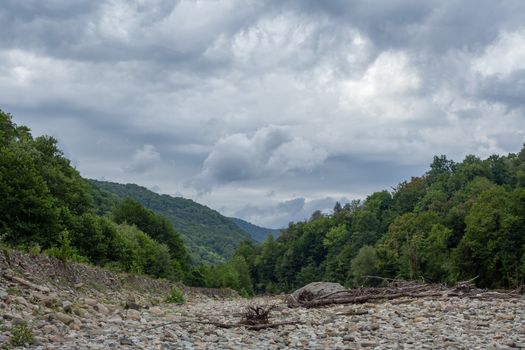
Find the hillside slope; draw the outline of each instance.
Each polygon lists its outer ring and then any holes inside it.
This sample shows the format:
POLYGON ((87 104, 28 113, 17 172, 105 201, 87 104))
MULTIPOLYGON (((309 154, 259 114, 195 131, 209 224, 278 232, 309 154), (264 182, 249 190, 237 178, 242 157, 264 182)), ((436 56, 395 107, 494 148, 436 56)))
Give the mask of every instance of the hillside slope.
POLYGON ((109 210, 113 203, 128 197, 142 204, 147 208, 165 216, 172 222, 176 230, 180 232, 194 262, 199 263, 210 263, 215 264, 223 261, 227 258, 231 257, 236 247, 245 240, 252 240, 249 234, 240 228, 233 222, 216 211, 188 199, 166 195, 160 195, 140 186, 133 184, 122 184, 93 180, 87 180, 98 190, 95 199, 99 211, 103 212, 109 210))
POLYGON ((272 229, 259 226, 253 224, 241 219, 232 217, 228 219, 230 219, 238 226, 243 230, 249 234, 254 240, 258 242, 262 242, 271 234, 275 238, 279 236, 281 231, 280 229, 272 229))

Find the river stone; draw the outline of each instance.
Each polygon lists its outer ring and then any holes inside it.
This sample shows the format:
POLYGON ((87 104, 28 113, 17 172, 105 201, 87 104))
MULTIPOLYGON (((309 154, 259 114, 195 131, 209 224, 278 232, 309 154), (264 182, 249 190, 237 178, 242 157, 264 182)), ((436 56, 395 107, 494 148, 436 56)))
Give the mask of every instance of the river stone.
POLYGON ((330 295, 334 294, 334 297, 340 297, 346 293, 347 289, 338 283, 328 282, 312 282, 294 292, 286 298, 287 303, 289 307, 296 307, 301 305, 301 302, 307 301, 319 298, 327 297, 330 295))
POLYGON ((54 314, 54 317, 60 321, 67 325, 73 322, 74 320, 74 318, 66 314, 59 312, 58 312, 54 314))
POLYGON ((122 337, 119 339, 120 345, 129 346, 133 346, 134 344, 134 343, 130 338, 126 337, 122 337))
POLYGON ((72 311, 72 305, 73 305, 69 300, 68 302, 67 300, 62 302, 62 309, 67 313, 71 313, 72 311))
POLYGON ((97 303, 97 301, 91 298, 84 298, 83 300, 84 304, 94 307, 97 303))
POLYGON ((26 305, 27 306, 28 304, 25 298, 20 296, 14 298, 15 303, 22 305, 26 305))
POLYGON ((155 316, 160 317, 164 316, 165 314, 165 312, 159 307, 151 307, 149 310, 149 312, 155 316))
POLYGON ((135 310, 128 310, 127 313, 127 318, 133 320, 139 321, 141 317, 141 313, 139 311, 135 310))
POLYGON ((109 312, 109 310, 105 305, 101 304, 96 304, 94 307, 94 309, 100 313, 107 315, 109 312))
POLYGON ((54 307, 58 302, 58 298, 54 295, 50 295, 48 296, 44 296, 41 300, 42 304, 47 307, 50 308, 54 307))

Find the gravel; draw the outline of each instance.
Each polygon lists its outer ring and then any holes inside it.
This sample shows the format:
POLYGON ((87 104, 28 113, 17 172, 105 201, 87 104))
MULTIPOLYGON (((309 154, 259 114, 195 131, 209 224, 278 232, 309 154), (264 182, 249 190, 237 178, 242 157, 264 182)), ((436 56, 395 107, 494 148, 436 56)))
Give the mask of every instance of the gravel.
MULTIPOLYGON (((42 345, 29 347, 37 349, 109 349, 126 348, 149 349, 371 349, 498 349, 525 348, 525 299, 486 301, 456 298, 435 300, 431 299, 420 299, 357 305, 340 305, 316 309, 288 309, 281 298, 266 298, 223 300, 201 298, 183 305, 161 304, 152 309, 126 310, 121 305, 108 304, 101 308, 98 302, 95 307, 71 300, 72 308, 81 308, 86 311, 83 317, 43 309, 37 314, 24 312, 24 303, 4 303, 2 308, 8 319, 24 318, 32 327, 33 333, 42 345), (287 325, 272 329, 253 331, 240 327, 225 329, 210 324, 196 323, 191 321, 231 323, 239 322, 246 307, 249 303, 263 305, 277 304, 271 315, 271 322, 298 321, 296 325, 287 325), (171 324, 153 329, 148 328, 172 322, 171 324)), ((9 332, 0 332, 0 339, 7 341, 10 336, 9 332)))
POLYGON ((0 276, 0 345, 11 347, 12 329, 26 322, 32 332, 33 340, 26 348, 35 349, 256 349, 504 349, 525 348, 525 298, 483 300, 464 298, 402 298, 389 301, 354 305, 337 305, 314 309, 287 308, 284 297, 260 297, 250 300, 239 298, 208 296, 197 293, 186 294, 188 301, 182 305, 164 303, 165 289, 148 293, 131 289, 107 290, 92 288, 73 288, 59 284, 46 283, 41 285, 23 278, 4 278, 0 276), (297 323, 255 331, 245 327, 221 328, 209 323, 235 324, 241 320, 247 305, 276 305, 269 320, 274 323, 292 321, 297 323))

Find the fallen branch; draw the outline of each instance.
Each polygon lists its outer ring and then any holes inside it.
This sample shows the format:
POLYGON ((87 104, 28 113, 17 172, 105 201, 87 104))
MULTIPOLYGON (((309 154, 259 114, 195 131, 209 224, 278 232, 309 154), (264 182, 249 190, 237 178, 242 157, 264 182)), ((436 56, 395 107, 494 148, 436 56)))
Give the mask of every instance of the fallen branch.
MULTIPOLYGON (((276 328, 280 326, 287 325, 304 324, 304 322, 300 321, 285 321, 281 322, 271 323, 266 324, 254 325, 250 326, 246 326, 246 329, 251 330, 259 330, 269 328, 276 328)), ((240 325, 238 326, 242 326, 244 325, 240 325)))
POLYGON ((401 293, 382 295, 365 295, 348 298, 332 299, 327 299, 313 300, 307 303, 303 304, 304 307, 311 308, 335 304, 345 304, 360 303, 364 303, 375 300, 389 300, 404 297, 422 297, 441 296, 444 294, 440 292, 420 294, 415 293, 411 293, 401 292, 401 293))
POLYGON ((472 282, 477 278, 477 276, 469 280, 458 282, 454 287, 449 288, 442 284, 426 284, 393 280, 389 286, 380 288, 363 288, 339 290, 327 294, 314 297, 312 293, 307 290, 295 297, 291 295, 293 303, 288 303, 289 306, 302 306, 308 308, 313 308, 336 304, 355 304, 385 300, 392 300, 400 298, 413 298, 436 297, 446 298, 455 297, 466 297, 476 299, 503 299, 518 298, 522 297, 521 290, 501 292, 499 291, 490 291, 476 288, 472 282))
POLYGON ((337 313, 334 315, 341 316, 346 316, 363 315, 368 314, 368 310, 357 310, 351 309, 353 310, 349 310, 337 313))
POLYGON ((276 328, 285 325, 300 324, 304 322, 300 321, 286 321, 270 323, 269 318, 270 312, 275 309, 277 304, 263 306, 253 305, 246 306, 246 312, 240 315, 245 317, 236 323, 226 323, 211 321, 189 320, 176 320, 144 329, 143 332, 168 326, 174 324, 188 323, 193 324, 199 324, 212 325, 221 328, 229 328, 244 327, 249 330, 259 330, 269 328, 276 328))
POLYGON ((287 321, 271 323, 261 324, 256 324, 250 325, 242 323, 226 323, 211 321, 185 320, 177 320, 165 323, 144 329, 141 331, 144 332, 149 331, 154 329, 161 328, 171 325, 176 324, 183 324, 187 323, 192 324, 199 324, 210 325, 215 326, 219 328, 223 328, 227 329, 231 328, 244 327, 249 330, 259 330, 267 328, 276 328, 285 325, 302 324, 305 322, 299 321, 287 321))

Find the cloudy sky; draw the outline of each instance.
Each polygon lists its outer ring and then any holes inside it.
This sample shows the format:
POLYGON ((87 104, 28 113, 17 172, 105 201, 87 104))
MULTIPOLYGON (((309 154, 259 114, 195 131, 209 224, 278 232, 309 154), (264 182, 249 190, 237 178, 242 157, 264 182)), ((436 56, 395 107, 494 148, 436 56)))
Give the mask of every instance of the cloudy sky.
POLYGON ((17 123, 29 125, 36 135, 49 134, 58 138, 63 149, 84 177, 141 184, 156 191, 191 198, 226 214, 237 216, 262 225, 277 227, 309 216, 313 210, 332 208, 335 200, 362 198, 373 191, 391 188, 404 179, 425 173, 433 155, 444 154, 459 162, 467 153, 485 157, 494 153, 518 152, 525 139, 525 3, 521 0, 427 0, 334 0, 330 1, 170 0, 4 0, 0 1, 0 108, 13 114, 17 123))

